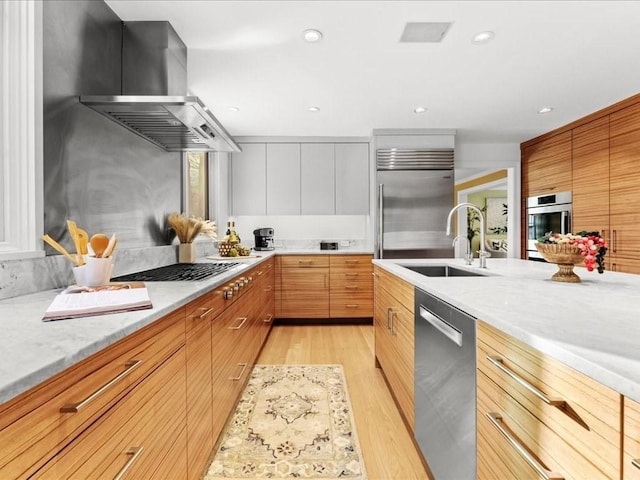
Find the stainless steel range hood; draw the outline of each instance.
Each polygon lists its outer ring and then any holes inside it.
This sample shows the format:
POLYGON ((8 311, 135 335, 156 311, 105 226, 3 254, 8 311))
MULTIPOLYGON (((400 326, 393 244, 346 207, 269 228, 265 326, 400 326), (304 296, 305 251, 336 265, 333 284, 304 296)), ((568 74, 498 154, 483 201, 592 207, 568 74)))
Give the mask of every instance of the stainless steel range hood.
POLYGON ((146 21, 142 22, 127 22, 123 24, 122 49, 122 94, 109 96, 81 95, 79 101, 166 151, 215 151, 238 152, 242 150, 220 123, 198 97, 185 95, 187 88, 187 48, 168 22, 146 21))

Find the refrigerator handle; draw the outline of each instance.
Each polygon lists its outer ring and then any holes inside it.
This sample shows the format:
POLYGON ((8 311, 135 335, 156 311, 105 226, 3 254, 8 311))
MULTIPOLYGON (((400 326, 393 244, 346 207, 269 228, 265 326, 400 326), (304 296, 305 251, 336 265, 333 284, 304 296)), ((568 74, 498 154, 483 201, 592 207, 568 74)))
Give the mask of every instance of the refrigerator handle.
POLYGON ((383 259, 383 253, 384 223, 383 209, 384 207, 384 199, 383 195, 384 191, 384 184, 379 184, 378 187, 379 204, 378 205, 378 219, 379 223, 378 228, 378 247, 379 251, 378 254, 378 258, 383 259))

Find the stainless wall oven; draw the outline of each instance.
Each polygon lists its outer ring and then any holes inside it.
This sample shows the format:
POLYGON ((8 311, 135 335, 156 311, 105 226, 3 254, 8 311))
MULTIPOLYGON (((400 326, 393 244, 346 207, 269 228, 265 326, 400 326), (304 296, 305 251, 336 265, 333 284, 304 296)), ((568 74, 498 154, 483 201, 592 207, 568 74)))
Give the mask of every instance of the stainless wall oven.
POLYGON ((541 256, 536 249, 535 246, 537 239, 543 236, 548 232, 561 233, 571 233, 572 192, 568 191, 527 198, 527 255, 529 259, 542 260, 541 256))

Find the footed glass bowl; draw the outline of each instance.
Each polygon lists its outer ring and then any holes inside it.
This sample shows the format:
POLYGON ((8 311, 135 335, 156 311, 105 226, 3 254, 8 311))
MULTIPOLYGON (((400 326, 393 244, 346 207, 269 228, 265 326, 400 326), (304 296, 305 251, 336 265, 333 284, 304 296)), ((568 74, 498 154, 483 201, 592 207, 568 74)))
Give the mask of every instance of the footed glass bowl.
POLYGON ((584 259, 578 247, 574 245, 564 244, 553 244, 535 243, 536 248, 543 258, 549 262, 558 265, 558 271, 550 279, 554 281, 572 283, 579 283, 581 280, 579 276, 573 272, 574 265, 583 263, 584 259))

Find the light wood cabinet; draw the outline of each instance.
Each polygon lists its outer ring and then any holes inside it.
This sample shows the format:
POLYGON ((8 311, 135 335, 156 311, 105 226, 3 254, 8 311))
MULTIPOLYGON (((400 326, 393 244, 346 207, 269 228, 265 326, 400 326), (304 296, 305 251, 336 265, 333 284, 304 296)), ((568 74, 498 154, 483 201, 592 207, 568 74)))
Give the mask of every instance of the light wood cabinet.
POLYGON ((623 440, 624 444, 623 459, 623 480, 640 480, 640 403, 634 401, 626 397, 623 399, 624 405, 624 413, 623 428, 624 436, 623 440))
POLYGON ((370 172, 369 145, 365 143, 340 144, 335 144, 335 210, 337 215, 368 215, 370 211, 370 172))
POLYGON ((373 280, 372 255, 330 255, 330 318, 373 318, 373 280))
POLYGON ((208 293, 186 306, 186 392, 187 408, 186 415, 188 474, 189 478, 196 478, 202 471, 210 456, 214 440, 212 431, 213 419, 212 390, 211 386, 212 370, 212 345, 211 324, 212 318, 211 297, 208 293))
POLYGON ((266 215, 299 215, 301 211, 301 184, 300 143, 285 143, 281 144, 266 144, 266 215))
POLYGON ((374 265, 375 299, 374 325, 375 335, 375 353, 376 365, 382 368, 392 393, 405 420, 411 431, 415 431, 414 376, 414 353, 415 349, 414 324, 414 286, 398 278, 374 265))
POLYGON ((273 259, 252 268, 229 284, 217 287, 194 301, 132 334, 0 406, 0 478, 86 479, 91 478, 200 479, 209 459, 214 445, 238 397, 269 331, 273 314, 273 259), (234 292, 232 297, 225 296, 225 290, 234 292))
POLYGON ((280 258, 281 274, 280 286, 281 290, 280 297, 281 301, 280 310, 277 314, 278 318, 329 318, 329 255, 287 255, 280 258))
POLYGON ((336 190, 335 145, 331 143, 322 143, 316 144, 310 143, 301 145, 301 211, 303 215, 313 214, 332 215, 336 213, 336 190))
POLYGON ((182 308, 75 365, 10 401, 0 405, 0 478, 23 478, 32 475, 56 454, 65 448, 84 430, 106 412, 117 405, 119 401, 164 360, 185 344, 184 308, 182 308), (109 389, 101 390, 104 385, 109 385, 109 389), (100 395, 93 395, 100 390, 100 395))
POLYGON ((307 319, 305 318, 327 319, 371 318, 373 314, 373 304, 372 255, 324 254, 326 255, 286 255, 277 257, 279 277, 275 281, 277 291, 276 295, 275 314, 276 318, 307 319))
POLYGON ((524 148, 523 153, 523 193, 524 197, 532 196, 571 190, 572 184, 572 134, 569 130, 524 148))
POLYGON ((527 345, 479 321, 478 326, 477 364, 478 476, 479 480, 500 478, 509 479, 536 478, 535 470, 532 465, 537 464, 540 469, 557 473, 568 479, 604 478, 613 479, 620 478, 621 431, 620 426, 622 399, 620 394, 611 390, 527 345), (534 455, 533 461, 527 461, 517 450, 516 444, 534 455))
POLYGON ((610 119, 610 217, 611 237, 609 253, 613 270, 631 273, 640 273, 640 265, 634 259, 640 258, 640 246, 638 240, 640 233, 640 192, 638 188, 640 181, 640 170, 638 166, 640 162, 640 102, 611 114, 610 119))
POLYGON ((266 159, 266 145, 262 143, 241 143, 242 152, 233 153, 231 162, 232 204, 233 215, 266 215, 267 196, 266 185, 267 166, 266 159))
POLYGON ((140 383, 113 408, 100 418, 49 462, 32 478, 37 479, 73 479, 82 480, 91 478, 154 479, 187 479, 185 430, 186 384, 184 373, 185 357, 185 348, 182 347, 140 383))

